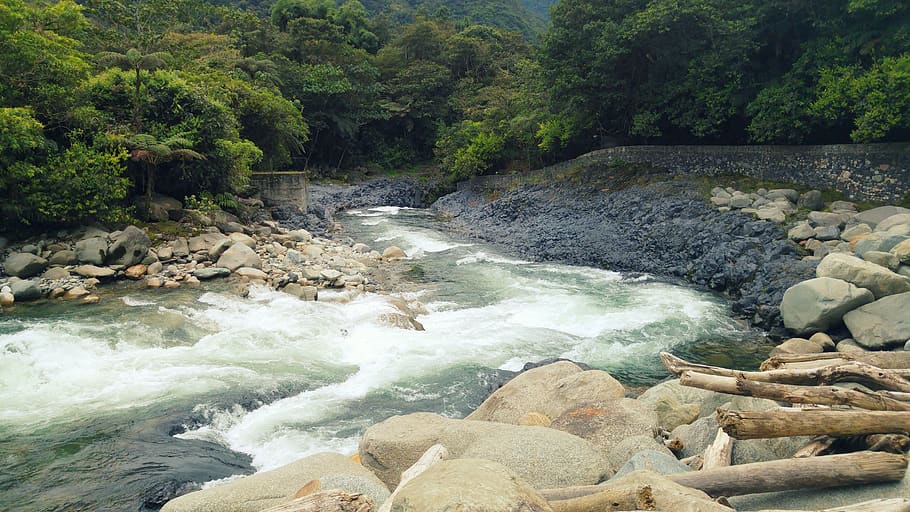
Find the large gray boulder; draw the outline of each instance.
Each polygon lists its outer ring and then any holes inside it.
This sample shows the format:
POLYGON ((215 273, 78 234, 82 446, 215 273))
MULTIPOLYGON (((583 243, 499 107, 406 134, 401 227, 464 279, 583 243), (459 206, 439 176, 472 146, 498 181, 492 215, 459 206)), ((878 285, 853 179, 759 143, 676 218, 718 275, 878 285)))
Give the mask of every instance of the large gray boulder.
POLYGON ((900 214, 906 214, 910 213, 910 209, 894 206, 883 206, 860 212, 853 217, 853 223, 864 223, 869 225, 874 228, 881 222, 892 216, 900 214))
POLYGON ((863 306, 846 314, 843 319, 845 323, 856 341, 866 348, 879 349, 900 345, 910 339, 910 292, 888 296, 863 306))
POLYGON ((729 400, 729 396, 721 393, 681 385, 678 379, 671 379, 653 386, 640 395, 637 399, 655 409, 660 416, 661 402, 684 404, 694 404, 699 405, 699 416, 706 416, 712 414, 717 407, 729 400))
POLYGON ((502 463, 536 488, 548 488, 597 483, 610 474, 609 464, 604 456, 588 441, 564 432, 544 427, 511 425, 493 422, 449 419, 432 413, 415 413, 402 416, 395 416, 368 428, 361 439, 359 453, 363 465, 370 469, 391 489, 398 485, 401 472, 411 466, 433 444, 443 444, 452 458, 473 457, 502 463))
POLYGON ((643 450, 633 455, 617 472, 613 478, 619 478, 635 471, 642 470, 648 470, 663 475, 667 475, 693 471, 691 468, 671 454, 667 454, 661 451, 649 450, 643 450))
POLYGON ((22 302, 34 300, 41 298, 42 294, 37 280, 29 279, 21 280, 11 281, 9 284, 11 290, 10 292, 13 296, 16 302, 22 302))
POLYGON ((108 265, 121 265, 127 267, 141 262, 145 257, 151 244, 151 240, 143 230, 133 226, 128 226, 122 231, 114 235, 110 236, 110 242, 105 260, 108 265))
POLYGON ((910 239, 908 236, 888 233, 873 233, 866 236, 857 241, 854 246, 853 251, 857 256, 863 257, 867 252, 878 251, 887 252, 900 243, 910 239))
POLYGON ((643 451, 655 451, 666 455, 675 457, 671 451, 662 442, 658 442, 654 436, 648 435, 638 435, 628 437, 616 444, 611 452, 606 456, 612 468, 621 468, 637 453, 643 451))
POLYGON ((216 264, 217 267, 227 268, 232 271, 242 267, 249 267, 259 269, 262 267, 261 259, 253 249, 242 243, 234 243, 220 256, 216 264))
POLYGON ((858 287, 870 290, 877 299, 890 295, 910 291, 910 278, 895 273, 879 265, 865 261, 852 255, 840 253, 834 253, 828 255, 821 261, 816 269, 816 276, 821 277, 828 277, 842 280, 853 284, 858 287))
POLYGON ((904 213, 902 214, 898 214, 888 217, 879 223, 876 227, 876 231, 887 231, 893 227, 901 225, 910 225, 910 213, 904 213))
POLYGON ((801 334, 807 334, 826 331, 831 327, 839 324, 845 313, 874 300, 873 294, 867 289, 858 287, 846 281, 829 277, 820 277, 798 283, 785 291, 780 307, 785 327, 801 334))
POLYGON ((108 267, 101 267, 93 265, 80 265, 74 269, 74 272, 83 277, 103 279, 113 277, 116 273, 114 270, 108 267))
POLYGON ((797 202, 798 208, 808 210, 819 210, 825 207, 822 193, 818 190, 810 190, 798 196, 799 198, 797 202))
POLYGON ((13 253, 8 256, 4 262, 4 266, 5 272, 9 275, 21 278, 28 278, 39 274, 45 270, 48 265, 48 261, 36 255, 24 252, 22 253, 13 253))
POLYGON ((555 418, 567 411, 593 399, 604 400, 623 398, 624 394, 623 386, 606 372, 595 370, 584 371, 572 362, 560 361, 529 370, 520 374, 508 382, 489 397, 465 419, 517 424, 526 413, 535 412, 555 418))
POLYGON ((552 421, 551 428, 567 432, 587 440, 600 449, 604 455, 608 454, 626 437, 640 435, 656 435, 659 422, 656 412, 643 403, 634 399, 613 400, 593 402, 578 408, 567 411, 552 421))
POLYGON ((49 259, 49 264, 63 266, 75 264, 78 260, 74 251, 65 249, 55 252, 49 259))
POLYGON ((342 476, 347 483, 345 491, 369 494, 378 505, 388 497, 388 491, 380 481, 367 469, 344 455, 333 453, 322 453, 306 457, 294 463, 269 471, 259 473, 234 480, 226 484, 190 493, 171 500, 162 508, 162 512, 256 512, 291 501, 298 490, 312 480, 332 480, 342 476))
POLYGON ((495 462, 479 459, 459 459, 443 461, 434 465, 402 487, 392 503, 392 509, 396 512, 491 512, 495 511, 552 512, 550 505, 536 490, 508 468, 495 462))

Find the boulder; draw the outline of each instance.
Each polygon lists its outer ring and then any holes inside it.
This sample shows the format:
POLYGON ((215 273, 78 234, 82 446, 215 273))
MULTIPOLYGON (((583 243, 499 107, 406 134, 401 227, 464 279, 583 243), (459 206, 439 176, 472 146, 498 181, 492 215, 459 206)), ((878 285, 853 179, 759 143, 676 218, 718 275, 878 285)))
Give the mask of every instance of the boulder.
POLYGON ((146 274, 148 270, 147 266, 143 264, 138 264, 129 267, 125 270, 124 275, 128 278, 134 280, 138 280, 143 278, 146 274))
POLYGON ((526 413, 535 412, 554 418, 595 398, 605 400, 622 398, 625 394, 622 385, 606 372, 595 370, 584 371, 572 362, 566 361, 557 362, 531 369, 518 375, 488 397, 475 411, 468 415, 466 419, 516 424, 526 413))
POLYGON ((842 240, 850 242, 849 241, 861 235, 867 234, 872 232, 871 227, 867 224, 858 224, 844 229, 840 236, 842 240))
POLYGON ((222 278, 230 276, 231 270, 227 268, 215 267, 209 267, 205 268, 198 268, 192 273, 195 277, 201 280, 207 280, 217 278, 222 278))
POLYGON ((800 195, 796 190, 792 189, 770 189, 765 195, 766 198, 770 200, 785 199, 792 203, 797 203, 799 199, 800 195))
POLYGON ((729 201, 728 205, 732 208, 740 209, 745 208, 752 206, 752 200, 749 196, 743 195, 734 195, 729 201))
MULTIPOLYGON (((637 495, 641 489, 647 487, 651 498, 645 504, 648 510, 654 510, 678 512, 730 512, 731 509, 716 502, 704 492, 679 485, 656 473, 645 470, 638 470, 617 478, 612 479, 601 486, 606 490, 614 490, 622 494, 637 495)), ((611 508, 603 508, 598 510, 611 510, 611 508)))
POLYGON ((646 470, 663 475, 667 475, 692 471, 692 469, 684 463, 677 459, 674 455, 654 450, 644 450, 636 453, 621 467, 613 477, 614 479, 619 478, 638 470, 646 470))
POLYGON ((910 225, 910 213, 903 213, 890 216, 879 222, 876 227, 876 231, 887 231, 896 226, 903 225, 910 225))
POLYGON ((848 217, 844 214, 827 212, 814 211, 809 213, 807 217, 812 225, 817 227, 820 226, 829 226, 842 227, 845 223, 848 217))
POLYGON ((173 248, 173 256, 180 258, 186 258, 190 255, 189 241, 184 237, 179 237, 174 241, 173 248))
POLYGON ((89 291, 82 287, 75 287, 65 291, 61 298, 64 300, 71 300, 83 297, 90 295, 89 291))
POLYGON ((264 280, 268 280, 268 274, 259 269, 247 267, 242 267, 235 270, 234 273, 243 277, 246 277, 250 279, 264 280))
POLYGON ((82 265, 75 268, 74 272, 83 277, 102 279, 113 277, 116 273, 114 270, 108 267, 101 267, 93 265, 82 265))
POLYGON ((863 237, 854 243, 854 251, 857 256, 863 257, 867 252, 876 251, 888 252, 894 247, 905 241, 910 240, 910 236, 893 234, 886 232, 876 232, 863 237))
POLYGON ((786 215, 782 209, 773 204, 769 204, 758 209, 755 214, 759 219, 771 221, 777 223, 783 223, 786 219, 786 215))
POLYGON ((9 275, 21 278, 28 278, 39 274, 45 270, 48 265, 48 261, 41 257, 30 253, 22 252, 20 253, 13 253, 8 256, 4 262, 4 266, 5 272, 9 275))
POLYGON ((382 253, 382 259, 402 259, 407 258, 407 254, 401 249, 396 246, 390 246, 385 249, 382 253))
POLYGON ((696 404, 700 406, 699 416, 706 416, 712 414, 718 406, 729 400, 729 395, 681 385, 678 379, 671 379, 653 386, 640 395, 637 399, 656 410, 660 402, 670 400, 677 403, 686 404, 696 404))
MULTIPOLYGON (((860 288, 843 280, 830 277, 819 277, 798 283, 785 291, 781 302, 780 309, 785 327, 800 334, 808 334, 827 330, 831 327, 839 324, 845 313, 874 300, 873 293, 866 289, 860 288)), ((835 256, 829 255, 826 260, 835 256)))
POLYGON ((389 494, 383 485, 370 471, 348 457, 335 453, 321 453, 306 457, 296 462, 282 467, 233 480, 225 484, 190 493, 171 500, 162 508, 162 512, 255 512, 292 501, 298 490, 310 481, 324 479, 328 481, 344 475, 346 483, 345 491, 368 494, 378 504, 386 500, 389 494))
POLYGON ((658 424, 662 429, 671 430, 679 425, 691 423, 699 417, 701 412, 700 403, 681 403, 671 396, 662 396, 653 404, 653 408, 658 417, 658 424))
POLYGON ((157 274, 163 271, 163 264, 159 261, 160 262, 155 262, 147 266, 147 275, 152 275, 157 274))
POLYGON ((42 293, 37 280, 31 279, 21 280, 11 281, 9 284, 10 288, 10 292, 13 296, 16 302, 24 302, 38 299, 42 297, 42 293))
POLYGON ((64 268, 60 267, 53 267, 46 270, 41 276, 44 279, 52 280, 56 280, 65 279, 70 277, 70 272, 64 268))
POLYGON ((718 427, 717 423, 714 416, 705 416, 688 425, 682 425, 672 430, 671 437, 679 438, 683 443, 683 449, 677 454, 680 458, 684 458, 700 454, 714 441, 718 427))
POLYGON ((567 432, 587 440, 600 449, 603 454, 609 454, 620 441, 630 436, 641 435, 656 435, 659 421, 656 412, 640 401, 633 399, 621 399, 617 400, 601 400, 567 411, 552 421, 551 428, 567 432))
POLYGON ((151 244, 151 240, 144 231, 134 226, 129 226, 115 235, 110 235, 110 242, 105 260, 106 264, 111 265, 120 265, 127 267, 139 263, 144 259, 151 244))
POLYGON ((901 264, 910 264, 910 240, 905 240, 892 247, 889 252, 895 256, 901 264))
POLYGON ((228 222, 224 223, 216 223, 219 229, 224 233, 242 233, 247 230, 244 225, 237 222, 228 222))
POLYGON ((900 214, 906 214, 910 213, 910 209, 896 206, 883 206, 860 212, 854 216, 854 223, 865 223, 869 225, 873 228, 876 228, 879 223, 892 216, 900 214))
POLYGON ((885 297, 847 313, 844 317, 844 321, 853 337, 863 347, 873 349, 882 349, 904 344, 910 337, 910 292, 885 297))
POLYGON ((655 451, 666 455, 675 457, 671 451, 662 443, 657 441, 654 436, 646 435, 638 435, 628 437, 616 444, 613 449, 607 455, 608 461, 613 468, 622 468, 630 458, 635 454, 645 450, 650 451, 655 451))
POLYGON ((53 265, 61 266, 72 265, 78 262, 77 257, 75 251, 66 249, 55 252, 49 259, 49 264, 53 265))
POLYGON ((830 336, 823 332, 819 332, 812 335, 809 339, 809 341, 820 345, 823 351, 831 351, 835 349, 835 345, 833 340, 830 336))
POLYGON ((256 241, 251 237, 245 234, 241 233, 230 233, 227 237, 235 243, 232 245, 241 244, 245 245, 248 247, 255 250, 256 248, 256 241))
POLYGON ((312 235, 307 230, 303 229, 296 230, 290 231, 285 235, 291 240, 297 242, 308 242, 313 239, 312 235))
POLYGON ((225 238, 218 241, 211 246, 208 250, 208 255, 211 260, 216 261, 231 245, 235 242, 229 238, 225 238))
POLYGON ((226 268, 233 272, 237 269, 243 267, 249 267, 257 269, 261 269, 262 265, 261 260, 254 250, 242 243, 235 243, 218 258, 216 266, 226 268))
POLYGON ((836 344, 836 351, 839 352, 849 353, 852 352, 866 352, 867 350, 857 343, 853 338, 847 338, 842 340, 836 344))
POLYGON ((824 202, 822 194, 819 190, 809 190, 799 196, 797 203, 798 209, 809 210, 821 210, 824 206, 824 202))
POLYGON ((848 212, 852 214, 856 212, 856 206, 853 202, 840 200, 832 202, 829 207, 832 212, 848 212))
POLYGON ((354 253, 361 254, 365 254, 370 252, 371 248, 367 245, 363 243, 356 243, 352 246, 352 250, 354 253))
POLYGON ((822 241, 839 240, 840 234, 840 229, 836 226, 819 226, 813 229, 814 238, 822 241))
POLYGON ((6 291, 2 291, 4 292, 0 292, 0 307, 8 307, 12 306, 15 302, 15 297, 12 292, 6 291))
POLYGON ((504 465, 487 460, 475 459, 459 459, 439 462, 403 486, 392 502, 392 509, 396 512, 488 512, 497 511, 552 512, 550 505, 535 489, 504 465))
POLYGON ((809 239, 815 236, 815 231, 808 222, 799 222, 788 231, 788 237, 789 239, 797 242, 809 239))
POLYGON ((822 345, 816 342, 801 338, 791 338, 773 348, 770 353, 771 356, 785 354, 801 354, 820 353, 825 351, 822 345))
POLYGON ((408 468, 431 446, 438 443, 446 447, 452 458, 473 457, 499 462, 508 467, 535 488, 546 488, 593 484, 602 480, 610 472, 608 463, 595 447, 583 439, 551 428, 511 425, 484 421, 456 420, 429 413, 415 413, 402 416, 395 416, 368 428, 361 439, 359 453, 361 462, 375 473, 391 489, 398 484, 401 472, 408 468))
POLYGON ((709 199, 713 205, 717 207, 728 207, 731 201, 731 198, 727 197, 714 196, 709 199))
POLYGON ((329 282, 333 282, 339 279, 342 275, 342 273, 336 270, 332 269, 325 269, 320 272, 321 279, 329 282))
POLYGON ((910 291, 910 278, 895 273, 879 265, 865 261, 849 254, 835 253, 827 256, 821 261, 816 269, 816 276, 821 277, 828 277, 843 280, 862 288, 870 290, 877 299, 890 295, 910 291))
POLYGON ((900 261, 897 255, 890 252, 874 251, 868 251, 863 255, 863 259, 867 261, 884 267, 892 271, 896 271, 900 265, 900 261))

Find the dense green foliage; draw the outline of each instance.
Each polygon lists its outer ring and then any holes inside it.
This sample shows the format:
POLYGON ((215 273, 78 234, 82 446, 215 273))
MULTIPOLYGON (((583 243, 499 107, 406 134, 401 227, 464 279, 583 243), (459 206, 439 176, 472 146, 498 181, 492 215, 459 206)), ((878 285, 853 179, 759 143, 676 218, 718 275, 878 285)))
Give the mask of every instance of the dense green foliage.
POLYGON ((819 143, 905 140, 910 134, 910 4, 901 0, 769 0, 762 2, 729 2, 722 0, 563 0, 552 10, 552 24, 536 45, 550 0, 245 0, 83 0, 0 0, 0 220, 36 223, 121 219, 136 198, 159 192, 179 197, 214 198, 227 205, 248 187, 250 172, 295 169, 331 175, 350 168, 390 169, 434 164, 451 179, 534 168, 615 141, 630 143, 819 143))

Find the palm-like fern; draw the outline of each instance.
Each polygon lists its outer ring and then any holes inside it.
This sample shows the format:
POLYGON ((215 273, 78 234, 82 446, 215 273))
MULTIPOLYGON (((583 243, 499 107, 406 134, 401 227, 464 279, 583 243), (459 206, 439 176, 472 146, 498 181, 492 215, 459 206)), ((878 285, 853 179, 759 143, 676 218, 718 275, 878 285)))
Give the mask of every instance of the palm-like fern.
POLYGON ((184 161, 205 159, 205 155, 191 149, 194 143, 182 134, 173 135, 165 139, 160 140, 151 134, 138 133, 129 136, 123 137, 118 140, 130 153, 131 160, 141 163, 146 168, 146 212, 150 210, 153 191, 156 167, 161 164, 178 160, 184 161))
POLYGON ((115 52, 101 52, 96 55, 97 63, 105 67, 117 67, 126 71, 135 71, 135 88, 133 102, 133 117, 132 121, 136 134, 140 133, 142 127, 140 114, 141 92, 141 72, 163 68, 170 56, 167 52, 156 52, 144 54, 133 47, 124 54, 115 52))

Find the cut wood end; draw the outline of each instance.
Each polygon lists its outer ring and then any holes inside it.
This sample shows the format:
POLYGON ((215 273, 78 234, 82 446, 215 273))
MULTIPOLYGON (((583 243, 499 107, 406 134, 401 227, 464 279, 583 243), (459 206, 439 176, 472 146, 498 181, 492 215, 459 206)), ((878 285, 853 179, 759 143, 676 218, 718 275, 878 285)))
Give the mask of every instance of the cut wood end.
POLYGON ((294 498, 299 498, 313 494, 319 491, 321 487, 321 482, 317 478, 316 480, 312 480, 303 486, 295 493, 294 498))

